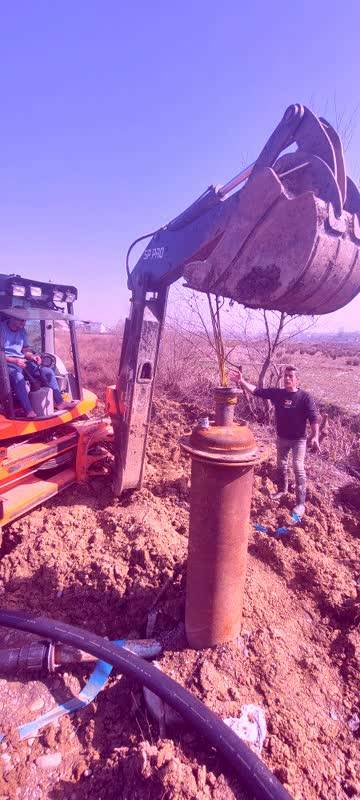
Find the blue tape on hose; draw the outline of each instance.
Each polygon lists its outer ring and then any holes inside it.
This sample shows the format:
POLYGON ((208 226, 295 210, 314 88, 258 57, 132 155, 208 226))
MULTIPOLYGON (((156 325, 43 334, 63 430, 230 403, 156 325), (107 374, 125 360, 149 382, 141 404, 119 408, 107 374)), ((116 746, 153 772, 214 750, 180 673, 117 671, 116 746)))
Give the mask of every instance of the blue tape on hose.
MULTIPOLYGON (((99 660, 96 665, 90 677, 77 697, 71 699, 62 704, 56 706, 36 719, 30 722, 19 726, 18 730, 21 740, 35 736, 42 728, 56 721, 66 714, 72 713, 85 707, 90 704, 104 687, 112 670, 112 666, 106 662, 99 660)), ((126 640, 117 640, 113 643, 120 647, 123 646, 126 640)), ((0 735, 0 742, 5 738, 4 735, 0 735)))

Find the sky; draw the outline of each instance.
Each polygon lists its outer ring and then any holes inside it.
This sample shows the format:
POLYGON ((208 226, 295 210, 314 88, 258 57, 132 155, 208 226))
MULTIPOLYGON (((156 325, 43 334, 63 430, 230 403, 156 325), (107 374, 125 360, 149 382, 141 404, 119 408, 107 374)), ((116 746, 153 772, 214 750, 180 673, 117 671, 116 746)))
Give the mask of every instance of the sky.
MULTIPOLYGON (((125 276, 125 256, 129 243, 136 237, 163 224, 189 205, 210 183, 223 183, 255 158, 290 103, 302 102, 334 123, 341 115, 353 131, 347 154, 347 171, 357 181, 360 175, 360 101, 358 83, 360 64, 360 2, 351 0, 342 6, 321 0, 295 4, 279 0, 242 3, 237 0, 183 0, 123 3, 112 0, 16 0, 2 4, 0 68, 1 129, 0 168, 0 272, 74 284, 79 288, 78 312, 83 317, 111 323, 127 315, 129 298, 125 276)), ((326 316, 321 325, 326 330, 359 328, 360 296, 344 310, 326 316)))

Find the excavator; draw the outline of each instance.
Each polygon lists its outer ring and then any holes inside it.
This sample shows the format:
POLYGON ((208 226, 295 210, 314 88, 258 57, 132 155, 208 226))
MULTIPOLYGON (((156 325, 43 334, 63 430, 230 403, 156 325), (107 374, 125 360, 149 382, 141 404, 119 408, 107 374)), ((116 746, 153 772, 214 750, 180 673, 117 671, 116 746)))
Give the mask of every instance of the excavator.
POLYGON ((77 292, 75 287, 29 280, 16 275, 0 275, 0 315, 38 323, 42 363, 54 368, 64 398, 74 400, 73 408, 27 420, 15 403, 10 385, 4 349, 0 341, 0 528, 70 485, 105 471, 110 448, 113 454, 113 487, 116 495, 141 487, 155 376, 170 284, 183 277, 188 288, 229 298, 248 307, 280 310, 291 314, 324 315, 347 305, 360 291, 360 193, 354 182, 346 175, 342 143, 334 127, 303 105, 291 104, 254 163, 221 187, 212 185, 172 221, 152 233, 140 237, 129 247, 126 264, 132 306, 125 324, 117 383, 106 388, 105 404, 106 416, 94 416, 97 396, 82 387, 74 311, 77 292), (68 371, 56 351, 56 329, 68 325, 73 367, 68 371), (132 271, 128 262, 134 246, 150 239, 132 271))

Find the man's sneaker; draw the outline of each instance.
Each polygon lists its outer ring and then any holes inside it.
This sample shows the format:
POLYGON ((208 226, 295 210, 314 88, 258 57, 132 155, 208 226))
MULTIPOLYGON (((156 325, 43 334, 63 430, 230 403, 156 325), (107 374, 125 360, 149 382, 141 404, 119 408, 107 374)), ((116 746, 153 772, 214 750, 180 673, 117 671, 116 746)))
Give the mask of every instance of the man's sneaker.
POLYGON ((297 504, 294 508, 292 512, 292 517, 294 518, 298 518, 298 520, 302 520, 300 519, 304 516, 305 510, 305 505, 303 504, 297 504))

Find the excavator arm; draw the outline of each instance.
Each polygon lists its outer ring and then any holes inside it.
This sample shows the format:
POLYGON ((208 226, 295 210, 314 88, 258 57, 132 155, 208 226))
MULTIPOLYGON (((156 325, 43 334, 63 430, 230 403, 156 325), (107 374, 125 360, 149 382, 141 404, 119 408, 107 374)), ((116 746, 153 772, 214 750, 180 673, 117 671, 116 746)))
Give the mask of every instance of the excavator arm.
POLYGON ((154 233, 132 272, 128 271, 128 284, 132 294, 130 318, 126 320, 118 379, 108 406, 113 418, 116 448, 115 494, 141 486, 155 372, 169 286, 183 275, 187 286, 200 291, 230 298, 249 307, 281 310, 291 314, 325 314, 342 307, 352 300, 360 290, 360 195, 356 186, 346 175, 342 145, 338 134, 326 120, 317 117, 306 107, 296 104, 289 107, 255 162, 222 187, 211 186, 190 206, 173 220, 154 233))

